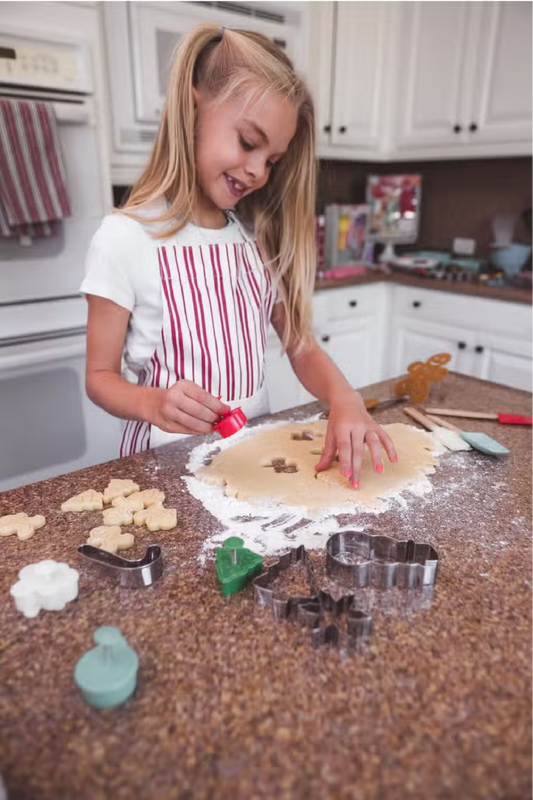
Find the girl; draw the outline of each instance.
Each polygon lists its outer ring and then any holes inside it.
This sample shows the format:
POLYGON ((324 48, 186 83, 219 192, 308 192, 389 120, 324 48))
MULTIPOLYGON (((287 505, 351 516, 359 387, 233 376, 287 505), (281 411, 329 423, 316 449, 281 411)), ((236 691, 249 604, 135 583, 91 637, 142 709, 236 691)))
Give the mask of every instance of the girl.
POLYGON ((212 425, 233 406, 240 405, 249 418, 269 411, 264 371, 265 345, 269 321, 280 337, 301 384, 330 408, 325 450, 315 470, 327 470, 338 451, 341 473, 358 489, 365 442, 370 451, 374 470, 382 472, 382 444, 390 460, 398 460, 391 440, 366 411, 362 400, 312 337, 310 307, 315 273, 314 226, 315 180, 313 103, 306 87, 281 49, 259 34, 201 24, 183 39, 169 75, 167 98, 151 158, 122 211, 106 217, 92 240, 82 290, 88 298, 87 392, 93 401, 126 422, 120 455, 136 453, 186 435, 212 432, 212 425))

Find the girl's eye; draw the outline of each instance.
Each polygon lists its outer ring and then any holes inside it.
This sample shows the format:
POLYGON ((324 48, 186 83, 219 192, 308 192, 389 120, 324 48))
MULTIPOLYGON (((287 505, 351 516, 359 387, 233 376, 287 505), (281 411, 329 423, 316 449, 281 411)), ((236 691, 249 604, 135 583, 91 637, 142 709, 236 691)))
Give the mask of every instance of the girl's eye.
POLYGON ((241 136, 239 136, 240 144, 242 148, 246 151, 251 151, 255 148, 254 144, 248 141, 241 136))

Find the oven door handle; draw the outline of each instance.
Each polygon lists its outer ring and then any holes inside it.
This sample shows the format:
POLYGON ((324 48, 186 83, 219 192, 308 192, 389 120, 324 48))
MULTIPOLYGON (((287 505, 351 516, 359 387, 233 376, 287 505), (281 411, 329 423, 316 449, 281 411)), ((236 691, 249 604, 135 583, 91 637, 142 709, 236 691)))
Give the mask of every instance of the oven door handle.
POLYGON ((0 338, 0 374, 8 371, 15 370, 29 366, 35 366, 55 361, 84 356, 86 351, 86 327, 79 327, 57 331, 13 337, 0 338), (43 347, 31 352, 6 352, 7 348, 11 350, 19 345, 47 343, 51 345, 43 347))

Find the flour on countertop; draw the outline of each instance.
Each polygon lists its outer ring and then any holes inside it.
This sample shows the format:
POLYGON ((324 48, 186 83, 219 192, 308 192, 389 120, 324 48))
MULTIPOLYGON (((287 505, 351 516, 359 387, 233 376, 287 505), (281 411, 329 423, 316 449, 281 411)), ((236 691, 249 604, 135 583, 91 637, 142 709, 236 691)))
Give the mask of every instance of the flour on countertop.
MULTIPOLYGON (((331 534, 345 530, 363 530, 364 526, 340 523, 337 517, 348 514, 352 517, 362 513, 380 514, 396 505, 403 509, 407 508, 408 503, 404 493, 422 497, 432 491, 432 484, 426 475, 422 475, 415 483, 386 497, 374 508, 356 506, 324 509, 311 519, 307 508, 283 505, 275 501, 269 502, 263 499, 257 504, 226 496, 223 487, 210 485, 199 480, 193 475, 183 477, 190 494, 200 501, 209 512, 222 523, 223 529, 209 537, 204 543, 199 558, 204 563, 208 554, 230 535, 242 538, 246 546, 263 555, 270 555, 302 544, 311 549, 323 549, 331 534)), ((202 443, 190 452, 187 468, 191 473, 196 472, 214 452, 225 449, 261 431, 287 425, 288 420, 243 429, 229 439, 218 442, 202 443)), ((435 445, 434 456, 440 456, 445 449, 434 439, 435 445)), ((297 421, 307 423, 316 421, 320 414, 297 421)))

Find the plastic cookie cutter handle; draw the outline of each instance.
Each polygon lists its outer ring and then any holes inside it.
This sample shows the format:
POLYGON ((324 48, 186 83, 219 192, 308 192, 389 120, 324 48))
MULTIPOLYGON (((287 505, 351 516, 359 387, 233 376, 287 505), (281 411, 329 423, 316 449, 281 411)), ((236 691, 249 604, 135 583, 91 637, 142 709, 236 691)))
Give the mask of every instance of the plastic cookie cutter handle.
POLYGON ((128 588, 137 588, 154 584, 163 575, 163 562, 161 546, 151 544, 142 558, 135 560, 126 559, 85 543, 78 548, 78 554, 82 557, 87 559, 91 564, 102 572, 116 579, 121 586, 128 588))

